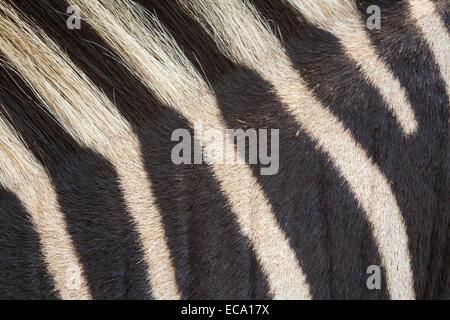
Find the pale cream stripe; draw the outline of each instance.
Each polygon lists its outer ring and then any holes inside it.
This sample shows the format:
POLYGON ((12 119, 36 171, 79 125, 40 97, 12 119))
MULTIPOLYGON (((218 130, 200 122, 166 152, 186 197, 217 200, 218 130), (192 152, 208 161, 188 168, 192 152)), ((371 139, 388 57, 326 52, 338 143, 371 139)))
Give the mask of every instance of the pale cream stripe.
POLYGON ((175 276, 175 271, 167 243, 163 224, 152 193, 151 185, 145 170, 138 140, 128 124, 119 113, 115 106, 101 93, 82 71, 75 66, 60 48, 39 29, 21 20, 15 11, 8 5, 0 1, 0 9, 5 13, 0 15, 0 50, 9 61, 10 65, 23 76, 43 102, 48 110, 55 116, 71 136, 82 144, 99 152, 113 164, 118 174, 126 203, 136 223, 144 254, 144 258, 149 270, 149 280, 154 298, 161 299, 176 299, 180 298, 175 276))
MULTIPOLYGON (((183 55, 172 38, 164 31, 157 21, 140 7, 136 7, 128 1, 99 1, 75 0, 74 4, 78 5, 84 13, 87 20, 124 61, 159 98, 164 103, 173 107, 193 125, 199 122, 206 128, 215 128, 224 133, 225 128, 217 102, 210 89, 183 55)), ((267 275, 271 293, 277 299, 308 299, 312 297, 306 279, 294 253, 278 224, 271 207, 250 169, 247 165, 220 165, 214 162, 211 167, 231 205, 231 209, 235 213, 242 232, 251 242, 264 271, 267 275)), ((226 140, 226 150, 231 157, 235 154, 233 143, 226 140)), ((212 146, 203 142, 203 147, 208 148, 212 146)))
POLYGON ((39 236, 43 258, 49 274, 54 280, 55 288, 63 299, 92 299, 80 262, 65 223, 64 214, 60 209, 55 190, 44 169, 18 138, 17 134, 0 116, 0 184, 17 196, 26 210, 30 215, 33 226, 39 236))
POLYGON ((408 99, 406 92, 398 80, 379 55, 369 39, 367 28, 352 0, 322 0, 318 1, 302 0, 286 0, 290 3, 308 20, 317 26, 335 35, 340 41, 346 53, 358 66, 366 79, 377 88, 386 102, 387 106, 396 118, 403 131, 407 135, 414 134, 417 130, 418 126, 413 109, 408 99))
POLYGON ((350 186, 353 193, 363 209, 372 227, 386 273, 388 290, 393 299, 414 299, 415 295, 408 243, 408 238, 404 221, 395 197, 387 180, 379 169, 368 157, 365 152, 339 120, 330 113, 314 96, 293 66, 281 45, 253 8, 237 0, 220 1, 194 0, 181 1, 190 13, 210 29, 222 51, 237 63, 253 69, 274 86, 281 100, 306 132, 328 156, 350 186))
POLYGON ((437 13, 433 3, 429 0, 409 0, 410 14, 417 24, 422 32, 439 66, 442 77, 445 82, 447 95, 448 99, 450 99, 450 35, 441 18, 437 13))
POLYGON ((175 276, 175 267, 173 263, 165 234, 165 226, 160 215, 160 210, 157 206, 152 191, 151 183, 143 165, 144 161, 141 152, 142 148, 135 134, 130 133, 120 138, 117 138, 114 142, 114 146, 109 150, 107 145, 101 152, 109 159, 116 169, 122 186, 127 205, 134 217, 137 225, 139 235, 144 248, 144 258, 148 265, 149 279, 151 285, 153 298, 161 300, 169 300, 181 299, 181 295, 179 291, 175 276))

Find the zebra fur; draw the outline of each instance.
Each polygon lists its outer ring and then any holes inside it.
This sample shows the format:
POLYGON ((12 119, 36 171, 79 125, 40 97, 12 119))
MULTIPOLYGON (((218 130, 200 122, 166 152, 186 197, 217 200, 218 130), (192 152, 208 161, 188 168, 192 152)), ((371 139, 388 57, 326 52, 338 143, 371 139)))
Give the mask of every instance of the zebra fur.
MULTIPOLYGON (((448 6, 445 1, 413 0, 395 2, 335 0, 331 1, 196 1, 42 0, 38 2, 4 0, 0 2, 0 160, 0 213, 0 298, 127 299, 417 299, 433 298, 448 299, 449 263, 448 256, 449 196, 448 121, 450 84, 448 6), (274 176, 260 176, 259 165, 241 164, 176 165, 171 161, 172 131, 182 127, 192 132, 198 121, 211 128, 280 128, 280 171, 274 176), (365 27, 366 7, 375 4, 382 8, 381 30, 369 30, 365 27), (68 30, 65 11, 70 4, 80 7, 83 19, 81 30, 68 30), (366 268, 372 264, 382 267, 382 290, 368 290, 366 268)), ((230 155, 235 156, 234 144, 228 141, 230 155)), ((201 147, 208 149, 213 142, 203 141, 201 147)))

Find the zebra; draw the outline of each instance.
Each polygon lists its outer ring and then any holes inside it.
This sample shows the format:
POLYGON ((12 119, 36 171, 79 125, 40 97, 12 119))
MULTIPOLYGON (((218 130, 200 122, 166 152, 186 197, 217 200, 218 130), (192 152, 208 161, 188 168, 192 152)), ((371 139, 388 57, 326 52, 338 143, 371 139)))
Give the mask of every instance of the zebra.
POLYGON ((279 0, 168 0, 0 0, 0 299, 449 299, 449 181, 450 5, 446 0, 279 0), (177 142, 170 138, 175 130, 182 128, 193 135, 192 149, 203 150, 216 146, 210 139, 194 139, 197 124, 224 132, 228 129, 257 130, 277 129, 279 140, 266 139, 271 151, 279 151, 279 168, 274 175, 262 175, 262 164, 249 162, 250 145, 240 151, 234 139, 222 139, 228 156, 244 160, 236 163, 201 162, 175 163, 171 157, 177 142), (370 287, 368 270, 375 266, 380 274, 378 286, 370 287), (377 27, 368 27, 372 8, 379 8, 377 27), (74 12, 80 15, 77 27, 69 27, 74 12))

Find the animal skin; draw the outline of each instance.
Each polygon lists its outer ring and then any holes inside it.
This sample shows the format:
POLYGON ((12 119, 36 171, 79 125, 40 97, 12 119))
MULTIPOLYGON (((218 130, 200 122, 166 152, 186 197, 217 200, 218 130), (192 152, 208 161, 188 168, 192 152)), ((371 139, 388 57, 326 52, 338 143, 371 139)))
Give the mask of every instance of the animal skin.
MULTIPOLYGON (((450 201, 449 117, 450 103, 450 2, 446 0, 222 0, 0 0, 0 299, 450 299, 449 205, 450 201), (171 137, 176 129, 186 129, 193 137, 197 124, 223 132, 227 129, 279 129, 279 168, 275 175, 261 175, 262 164, 249 163, 249 146, 240 153, 236 140, 223 140, 226 156, 244 159, 241 163, 195 162, 175 164, 170 155, 177 144, 171 137), (368 7, 375 5, 381 10, 380 28, 367 28, 368 7), (68 6, 75 6, 81 11, 81 28, 68 28, 68 6), (367 287, 369 266, 381 267, 380 289, 367 287)), ((217 148, 216 141, 205 139, 191 141, 192 149, 217 148)))

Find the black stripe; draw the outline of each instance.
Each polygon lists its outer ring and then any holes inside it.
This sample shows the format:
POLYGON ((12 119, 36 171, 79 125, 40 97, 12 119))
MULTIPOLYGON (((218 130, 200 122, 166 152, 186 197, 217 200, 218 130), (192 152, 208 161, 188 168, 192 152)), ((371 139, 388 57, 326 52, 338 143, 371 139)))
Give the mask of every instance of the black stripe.
POLYGON ((60 128, 56 122, 44 111, 31 91, 17 75, 7 72, 3 67, 0 71, 0 102, 4 107, 0 113, 13 124, 31 150, 47 169, 58 196, 58 201, 65 218, 68 230, 80 259, 92 296, 97 299, 115 299, 148 298, 150 293, 147 283, 147 272, 142 262, 143 257, 135 227, 125 206, 122 194, 118 184, 118 177, 111 164, 99 154, 87 148, 82 147, 60 128))
POLYGON ((162 218, 169 247, 175 266, 177 282, 183 298, 202 299, 225 299, 266 298, 268 293, 266 280, 260 269, 248 240, 240 232, 228 203, 209 166, 177 166, 171 162, 171 150, 176 143, 170 140, 173 130, 180 128, 191 130, 186 119, 167 106, 161 105, 150 92, 119 63, 101 48, 109 48, 87 24, 82 24, 81 30, 65 30, 65 17, 57 12, 64 12, 68 5, 64 1, 54 0, 39 5, 32 3, 21 3, 20 8, 43 28, 47 34, 67 52, 74 63, 89 76, 92 81, 115 103, 121 112, 130 122, 140 142, 147 172, 162 218))
POLYGON ((56 299, 60 296, 56 291, 52 280, 47 271, 42 254, 39 237, 33 227, 30 215, 23 207, 19 199, 12 193, 0 187, 0 299, 56 299))
MULTIPOLYGON (((444 298, 449 285, 444 279, 450 271, 448 267, 449 263, 448 234, 450 218, 448 213, 449 175, 448 165, 449 109, 449 98, 446 94, 446 88, 439 69, 425 40, 413 21, 408 18, 406 3, 400 2, 371 1, 371 4, 378 4, 382 11, 382 30, 373 29, 369 34, 373 44, 382 58, 387 64, 405 88, 419 124, 419 129, 413 138, 406 141, 400 137, 392 122, 383 122, 384 129, 381 133, 376 152, 384 156, 378 162, 392 184, 405 219, 408 231, 410 248, 413 258, 413 269, 417 298, 444 298)), ((358 1, 360 12, 365 13, 368 2, 358 1)))

